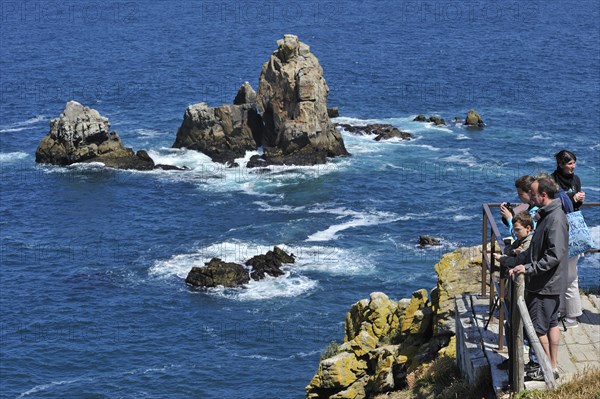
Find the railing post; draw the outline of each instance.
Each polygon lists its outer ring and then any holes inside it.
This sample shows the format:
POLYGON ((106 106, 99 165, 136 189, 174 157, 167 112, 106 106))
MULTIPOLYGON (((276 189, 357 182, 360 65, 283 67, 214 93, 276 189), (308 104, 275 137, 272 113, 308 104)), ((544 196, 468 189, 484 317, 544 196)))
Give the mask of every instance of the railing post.
POLYGON ((524 280, 524 274, 518 274, 514 280, 510 283, 510 311, 509 366, 509 380, 512 391, 519 394, 524 388, 524 365, 523 342, 523 324, 520 312, 517 303, 519 298, 523 298, 525 285, 524 280))
POLYGON ((553 389, 556 387, 556 383, 549 359, 544 350, 535 331, 523 297, 518 297, 516 301, 519 308, 519 311, 523 320, 523 325, 526 331, 530 343, 533 347, 544 375, 544 379, 547 387, 553 389))
POLYGON ((482 232, 482 276, 481 280, 482 284, 481 292, 482 294, 482 298, 486 298, 487 296, 486 283, 487 285, 487 263, 486 259, 487 249, 487 224, 488 224, 486 211, 484 204, 483 210, 483 214, 482 221, 483 219, 482 232))
POLYGON ((506 279, 501 277, 500 280, 500 284, 499 288, 500 292, 498 293, 499 299, 499 317, 498 348, 499 352, 503 350, 504 324, 505 317, 504 306, 504 293, 505 289, 506 279))

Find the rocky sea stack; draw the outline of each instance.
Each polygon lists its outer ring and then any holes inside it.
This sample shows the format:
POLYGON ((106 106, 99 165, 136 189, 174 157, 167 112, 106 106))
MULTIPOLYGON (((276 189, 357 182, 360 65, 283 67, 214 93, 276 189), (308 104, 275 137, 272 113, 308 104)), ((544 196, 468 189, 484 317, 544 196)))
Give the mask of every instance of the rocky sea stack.
POLYGON ((36 162, 60 165, 68 165, 81 162, 101 162, 107 166, 122 169, 150 170, 155 167, 154 162, 145 151, 134 152, 131 148, 124 147, 117 132, 109 130, 110 125, 108 119, 100 115, 96 110, 86 107, 75 101, 70 101, 66 105, 64 110, 59 117, 50 121, 50 131, 41 141, 36 151, 36 162))
POLYGON ((323 77, 322 67, 307 45, 299 41, 297 36, 286 35, 277 42, 278 48, 262 67, 257 94, 247 82, 240 88, 233 104, 212 108, 203 102, 187 107, 173 147, 178 148, 184 147, 200 151, 210 156, 213 161, 234 165, 234 160, 243 156, 247 152, 263 147, 263 153, 252 157, 247 166, 252 167, 262 167, 272 165, 310 165, 326 163, 328 157, 349 155, 346 149, 341 135, 335 128, 328 115, 327 100, 329 89, 323 77))

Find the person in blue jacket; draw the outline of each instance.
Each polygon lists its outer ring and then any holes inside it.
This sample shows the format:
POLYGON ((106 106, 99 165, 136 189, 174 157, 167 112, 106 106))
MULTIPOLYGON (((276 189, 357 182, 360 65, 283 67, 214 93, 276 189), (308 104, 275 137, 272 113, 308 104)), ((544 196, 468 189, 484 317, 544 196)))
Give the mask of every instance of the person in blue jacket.
MULTIPOLYGON (((528 204, 527 213, 533 218, 539 208, 533 204, 530 197, 531 184, 532 184, 534 180, 533 176, 525 175, 518 178, 515 182, 515 186, 519 199, 524 203, 528 204)), ((516 240, 517 236, 513 230, 513 224, 512 222, 513 214, 507 206, 506 201, 500 204, 500 212, 502 216, 502 220, 509 230, 514 240, 516 240)), ((534 220, 534 230, 535 228, 535 218, 534 220)))

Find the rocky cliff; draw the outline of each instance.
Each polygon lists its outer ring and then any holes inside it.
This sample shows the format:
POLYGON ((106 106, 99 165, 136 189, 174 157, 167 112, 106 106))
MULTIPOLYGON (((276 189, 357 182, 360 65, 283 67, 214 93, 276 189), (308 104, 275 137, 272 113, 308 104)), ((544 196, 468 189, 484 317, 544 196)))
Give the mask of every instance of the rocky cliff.
POLYGON ((124 147, 116 131, 109 131, 110 125, 108 119, 100 115, 98 111, 82 105, 75 101, 71 101, 66 104, 64 111, 58 117, 50 121, 50 131, 41 141, 36 151, 36 162, 60 165, 68 165, 80 162, 100 162, 110 167, 125 169, 149 170, 154 168, 154 163, 145 151, 134 152, 131 148, 124 147))
POLYGON ((308 399, 363 399, 377 393, 400 389, 406 384, 406 375, 423 363, 433 359, 441 354, 455 356, 453 296, 467 292, 478 292, 481 288, 481 246, 468 248, 462 248, 444 255, 434 267, 439 281, 429 294, 425 288, 414 292, 410 298, 393 301, 385 293, 376 292, 352 305, 346 317, 344 341, 333 356, 321 360, 316 374, 306 388, 308 399))

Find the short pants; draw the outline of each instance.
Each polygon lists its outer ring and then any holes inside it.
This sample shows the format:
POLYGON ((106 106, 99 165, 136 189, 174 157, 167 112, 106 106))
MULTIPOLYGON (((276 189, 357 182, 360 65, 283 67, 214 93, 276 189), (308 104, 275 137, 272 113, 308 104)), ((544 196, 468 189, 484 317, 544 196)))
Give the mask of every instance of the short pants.
POLYGON ((526 298, 527 308, 529 313, 535 330, 538 335, 543 335, 547 334, 551 327, 558 327, 558 313, 560 301, 560 295, 542 295, 528 292, 526 298))

